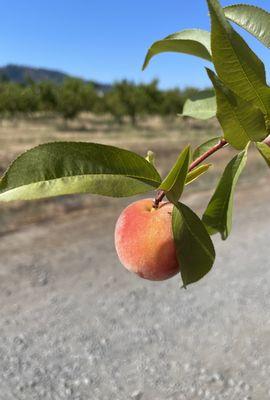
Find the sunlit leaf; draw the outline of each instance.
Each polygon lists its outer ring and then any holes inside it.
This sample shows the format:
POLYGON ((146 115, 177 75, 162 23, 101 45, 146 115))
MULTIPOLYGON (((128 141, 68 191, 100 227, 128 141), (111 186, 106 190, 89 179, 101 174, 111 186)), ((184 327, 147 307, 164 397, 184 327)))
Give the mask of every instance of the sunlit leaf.
POLYGON ((218 232, 221 234, 223 240, 226 240, 231 231, 234 193, 237 182, 246 164, 248 146, 241 152, 232 159, 226 167, 224 172, 212 197, 203 216, 203 221, 205 224, 209 233, 214 234, 218 232))
POLYGON ((11 164, 0 182, 0 201, 29 200, 61 195, 80 193, 91 193, 114 197, 124 197, 146 192, 159 186, 161 179, 155 168, 142 157, 132 152, 114 147, 100 144, 71 142, 57 142, 40 145, 22 154, 11 164))
POLYGON ((269 167, 270 167, 270 149, 269 145, 268 145, 264 143, 256 143, 256 146, 260 153, 263 157, 269 167))
POLYGON ((198 281, 210 271, 213 265, 215 258, 215 250, 211 239, 204 225, 198 216, 188 207, 182 203, 178 203, 173 210, 172 224, 174 240, 176 247, 177 257, 179 261, 181 274, 184 286, 185 286, 198 281))
POLYGON ((194 169, 190 172, 187 175, 187 176, 186 180, 185 185, 187 185, 193 182, 199 178, 199 177, 207 172, 212 165, 213 164, 203 164, 194 169))
POLYGON ((183 53, 199 57, 209 61, 211 61, 210 33, 206 31, 198 29, 191 29, 178 32, 168 36, 162 40, 155 42, 149 49, 144 62, 143 69, 145 69, 149 63, 152 57, 158 54, 165 52, 172 52, 183 53))
POLYGON ((238 4, 226 7, 224 7, 225 17, 238 25, 243 28, 254 36, 260 41, 267 47, 270 48, 270 13, 263 9, 256 6, 245 4, 238 4))
POLYGON ((263 63, 249 47, 243 39, 232 27, 225 17, 224 12, 218 0, 207 0, 211 17, 212 26, 211 37, 212 58, 218 75, 225 85, 240 97, 251 102, 259 108, 267 117, 267 124, 269 124, 270 94, 270 89, 267 85, 266 80, 265 68, 263 63))
POLYGON ((209 119, 215 116, 217 111, 215 92, 211 90, 207 90, 199 93, 187 99, 184 105, 183 110, 182 116, 187 116, 198 119, 204 120, 209 119))
POLYGON ((159 189, 165 191, 168 199, 172 202, 177 202, 180 198, 184 188, 187 176, 191 156, 190 145, 181 152, 175 164, 167 176, 160 185, 159 189))
POLYGON ((223 85, 223 84, 211 70, 206 69, 216 91, 217 103, 217 117, 222 127, 224 134, 224 138, 235 148, 239 150, 244 149, 249 141, 259 141, 265 138, 267 134, 264 116, 259 108, 255 107, 252 103, 245 101, 223 85))
POLYGON ((221 136, 210 139, 199 146, 193 151, 193 160, 197 159, 214 146, 218 144, 222 138, 221 136))

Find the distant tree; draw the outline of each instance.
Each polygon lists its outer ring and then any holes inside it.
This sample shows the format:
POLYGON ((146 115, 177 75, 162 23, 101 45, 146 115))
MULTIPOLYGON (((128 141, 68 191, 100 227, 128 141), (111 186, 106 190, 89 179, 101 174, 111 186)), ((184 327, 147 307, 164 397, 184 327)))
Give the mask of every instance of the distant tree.
POLYGON ((160 114, 163 98, 161 90, 158 87, 158 80, 154 80, 148 84, 142 84, 138 87, 140 87, 141 95, 140 101, 141 105, 141 114, 144 115, 153 115, 160 114))
POLYGON ((58 89, 56 85, 50 81, 44 81, 40 83, 39 82, 38 86, 40 101, 40 110, 45 111, 55 111, 57 108, 57 91, 58 89))
POLYGON ((82 93, 84 84, 80 79, 66 79, 63 84, 63 85, 59 87, 57 95, 57 111, 62 115, 65 120, 73 119, 83 110, 82 93))
POLYGON ((82 111, 92 112, 98 114, 110 113, 119 124, 123 122, 124 117, 128 117, 133 125, 137 124, 140 116, 151 115, 171 116, 181 112, 184 101, 198 92, 196 88, 187 88, 183 91, 176 89, 161 91, 158 86, 158 81, 154 80, 147 84, 138 84, 125 80, 115 83, 109 91, 104 94, 96 91, 94 86, 79 79, 67 78, 62 85, 55 84, 49 81, 44 81, 37 84, 30 79, 27 83, 17 84, 10 82, 0 82, 0 112, 3 114, 14 115, 17 113, 32 113, 39 110, 44 111, 58 112, 66 120, 73 119, 82 111))
POLYGON ((97 92, 96 95, 95 102, 93 108, 93 113, 98 114, 96 115, 101 115, 105 114, 109 112, 112 114, 112 113, 109 109, 109 104, 106 103, 108 102, 107 95, 103 93, 97 92))
POLYGON ((174 89, 167 90, 162 93, 162 98, 163 96, 161 107, 160 114, 166 116, 174 116, 182 112, 184 101, 183 95, 179 89, 176 88, 174 89))
POLYGON ((112 90, 108 92, 105 96, 106 107, 109 112, 115 117, 118 122, 121 122, 124 116, 128 116, 133 126, 135 126, 137 123, 138 116, 147 113, 147 109, 149 110, 150 104, 153 100, 150 94, 150 90, 147 91, 146 85, 136 85, 135 83, 125 80, 114 83, 112 90))
POLYGON ((100 99, 99 106, 99 111, 103 110, 102 109, 102 102, 104 107, 104 111, 108 112, 109 113, 113 116, 117 123, 122 124, 124 116, 126 115, 126 111, 121 94, 115 84, 112 89, 104 95, 104 97, 100 99))
POLYGON ((182 92, 183 99, 185 100, 190 97, 197 94, 199 91, 199 89, 195 87, 186 87, 182 92))
POLYGON ((9 104, 8 95, 8 85, 5 83, 1 82, 0 91, 0 112, 2 117, 9 113, 8 109, 9 104))
POLYGON ((32 86, 22 87, 20 91, 19 90, 19 95, 17 109, 20 113, 32 113, 38 111, 40 102, 40 99, 38 90, 35 84, 30 85, 32 86))
POLYGON ((10 82, 10 80, 8 76, 9 75, 7 75, 4 73, 3 72, 0 76, 0 83, 6 83, 10 82))
POLYGON ((84 84, 82 88, 81 89, 81 95, 82 107, 83 111, 94 112, 95 112, 96 104, 98 100, 98 96, 93 84, 91 83, 87 83, 89 84, 84 84))
POLYGON ((133 126, 136 126, 138 114, 142 111, 142 93, 140 88, 132 82, 127 81, 126 79, 121 82, 116 83, 115 88, 116 93, 118 93, 119 99, 122 104, 124 110, 124 114, 129 117, 133 126))
POLYGON ((20 107, 19 102, 20 104, 20 100, 22 88, 17 84, 13 83, 2 83, 0 87, 0 111, 2 115, 8 115, 13 117, 19 111, 20 107))
POLYGON ((22 84, 26 86, 31 86, 35 85, 35 81, 34 80, 29 73, 26 73, 24 78, 24 82, 22 84))
POLYGON ((2 83, 0 86, 0 111, 2 115, 8 115, 13 117, 19 113, 31 113, 37 111, 39 106, 39 95, 36 89, 35 85, 27 87, 18 84, 12 83, 2 83))
POLYGON ((57 110, 66 120, 70 119, 74 119, 80 112, 85 111, 94 111, 95 103, 97 99, 97 95, 93 85, 91 83, 87 84, 83 81, 79 79, 70 78, 65 80, 63 84, 58 88, 57 95, 57 110))

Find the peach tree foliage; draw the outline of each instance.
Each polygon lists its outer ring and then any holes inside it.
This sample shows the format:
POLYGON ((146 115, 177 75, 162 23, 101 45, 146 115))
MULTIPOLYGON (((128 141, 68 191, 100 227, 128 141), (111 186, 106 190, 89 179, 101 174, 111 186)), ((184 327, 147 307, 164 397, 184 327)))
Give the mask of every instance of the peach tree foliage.
POLYGON ((220 123, 223 133, 223 137, 213 138, 193 150, 188 146, 182 151, 168 175, 163 179, 154 166, 152 153, 148 153, 146 158, 127 150, 94 143, 56 142, 40 145, 20 155, 9 167, 0 181, 0 201, 31 200, 75 193, 89 193, 114 197, 128 197, 156 190, 157 194, 154 203, 156 207, 164 196, 174 204, 172 220, 172 229, 184 286, 196 282, 210 271, 216 257, 211 235, 219 232, 224 240, 229 236, 231 229, 234 191, 239 177, 245 167, 251 142, 255 144, 260 154, 270 167, 270 147, 262 141, 270 134, 270 89, 267 84, 264 64, 231 25, 232 21, 253 35, 266 46, 270 48, 270 14, 258 7, 242 4, 223 8, 218 0, 207 0, 211 21, 211 33, 203 30, 195 29, 180 31, 154 43, 147 53, 144 65, 145 69, 152 58, 163 52, 175 52, 188 54, 199 57, 212 63, 212 68, 205 69, 213 86, 213 90, 203 92, 188 100, 184 106, 183 115, 206 120, 216 115, 220 123), (227 165, 202 217, 197 216, 192 210, 181 202, 181 196, 186 186, 206 173, 210 165, 201 163, 209 156, 226 145, 233 147, 238 153, 227 165))

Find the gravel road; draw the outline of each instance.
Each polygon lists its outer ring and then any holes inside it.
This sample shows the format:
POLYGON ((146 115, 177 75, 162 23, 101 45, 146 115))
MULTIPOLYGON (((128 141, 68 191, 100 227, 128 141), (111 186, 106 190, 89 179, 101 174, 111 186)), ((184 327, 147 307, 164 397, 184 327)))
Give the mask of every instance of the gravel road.
POLYGON ((185 291, 180 289, 179 276, 160 284, 144 281, 129 273, 120 266, 113 247, 113 228, 120 207, 118 202, 112 201, 109 207, 94 208, 83 214, 74 214, 67 220, 31 226, 1 238, 0 293, 0 400, 189 400, 201 399, 260 400, 270 399, 270 264, 269 241, 270 189, 265 188, 259 199, 253 199, 245 192, 238 199, 238 215, 235 220, 233 234, 225 244, 216 236, 217 261, 214 269, 207 278, 185 291))

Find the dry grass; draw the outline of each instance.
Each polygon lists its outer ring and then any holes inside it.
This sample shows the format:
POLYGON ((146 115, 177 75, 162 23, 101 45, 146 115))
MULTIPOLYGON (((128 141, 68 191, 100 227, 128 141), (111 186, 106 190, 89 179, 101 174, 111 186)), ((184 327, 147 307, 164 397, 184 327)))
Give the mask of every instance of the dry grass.
MULTIPOLYGON (((84 141, 105 143, 133 150, 144 156, 149 148, 156 153, 157 167, 164 175, 173 163, 180 150, 188 143, 195 146, 210 138, 220 134, 220 130, 216 121, 214 120, 203 123, 197 121, 185 120, 178 118, 168 120, 157 118, 149 118, 139 122, 139 126, 135 128, 126 123, 121 126, 114 123, 108 118, 100 118, 87 114, 81 116, 77 120, 66 125, 60 119, 41 115, 36 115, 29 119, 21 118, 14 120, 2 120, 0 127, 0 168, 2 173, 11 161, 20 153, 38 144, 56 140, 69 141, 84 141)), ((55 218, 64 218, 68 214, 81 212, 89 207, 107 207, 111 206, 111 200, 89 195, 77 195, 32 202, 17 202, 2 205, 0 221, 0 234, 4 234, 26 224, 44 221, 55 218)), ((188 191, 198 192, 210 190, 232 153, 230 149, 225 149, 213 157, 212 161, 215 165, 206 176, 190 187, 188 191)), ((249 166, 242 180, 242 185, 253 185, 260 180, 264 182, 267 177, 263 162, 253 150, 250 156, 249 166)))

